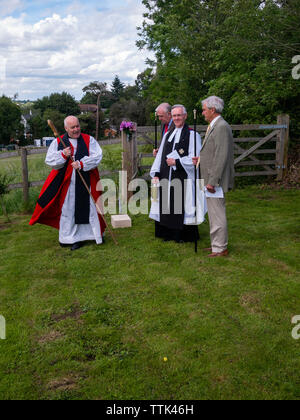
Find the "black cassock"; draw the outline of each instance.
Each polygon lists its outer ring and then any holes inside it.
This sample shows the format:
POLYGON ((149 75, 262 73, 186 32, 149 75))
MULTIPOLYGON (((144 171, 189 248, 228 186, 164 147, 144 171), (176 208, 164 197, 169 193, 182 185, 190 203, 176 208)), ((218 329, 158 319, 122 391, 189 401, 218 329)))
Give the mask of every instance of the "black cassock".
POLYGON ((166 196, 163 200, 162 194, 166 194, 166 190, 161 187, 159 188, 160 204, 160 222, 155 222, 155 236, 163 239, 167 241, 173 240, 177 242, 194 242, 196 238, 199 239, 198 225, 184 225, 184 213, 185 193, 184 182, 188 177, 186 172, 179 160, 176 160, 176 172, 166 164, 167 156, 176 150, 180 157, 188 156, 189 152, 190 132, 188 125, 185 124, 181 133, 180 141, 174 146, 176 134, 170 142, 168 140, 171 136, 173 132, 168 132, 165 142, 161 161, 160 172, 155 174, 160 180, 165 180, 169 181, 171 172, 171 182, 175 179, 181 183, 181 191, 176 190, 176 198, 175 195, 175 190, 172 186, 170 189, 170 195, 168 212, 163 211, 163 206, 166 201, 166 196), (177 206, 174 205, 181 201, 181 214, 176 214, 175 210, 177 206))

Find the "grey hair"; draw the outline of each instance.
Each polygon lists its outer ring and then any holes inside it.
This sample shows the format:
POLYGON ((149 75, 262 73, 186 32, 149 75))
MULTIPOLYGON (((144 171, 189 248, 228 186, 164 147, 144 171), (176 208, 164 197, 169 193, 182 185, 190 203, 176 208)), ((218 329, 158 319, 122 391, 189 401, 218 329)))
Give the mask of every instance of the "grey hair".
POLYGON ((205 105, 210 109, 215 108, 216 112, 217 113, 221 115, 224 109, 224 100, 216 96, 211 96, 202 101, 202 106, 205 105))
POLYGON ((179 107, 180 108, 182 109, 184 114, 187 114, 187 110, 186 109, 183 105, 179 104, 177 104, 173 106, 172 109, 172 110, 179 107))
POLYGON ((168 103, 163 103, 161 104, 157 107, 155 111, 156 111, 157 113, 160 108, 166 113, 171 113, 171 109, 172 109, 171 105, 168 103))

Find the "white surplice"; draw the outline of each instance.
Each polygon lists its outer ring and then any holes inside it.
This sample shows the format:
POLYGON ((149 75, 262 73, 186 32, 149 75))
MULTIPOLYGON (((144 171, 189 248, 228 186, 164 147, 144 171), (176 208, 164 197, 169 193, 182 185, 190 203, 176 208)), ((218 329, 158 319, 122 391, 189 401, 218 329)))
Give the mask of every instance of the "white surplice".
MULTIPOLYGON (((197 207, 196 218, 195 215, 195 167, 193 164, 192 157, 199 156, 201 148, 201 136, 196 132, 196 152, 194 142, 195 132, 190 130, 189 152, 187 156, 181 158, 179 157, 180 162, 187 174, 187 179, 185 184, 186 192, 185 197, 184 220, 184 225, 198 225, 204 222, 207 211, 207 206, 205 194, 202 188, 201 180, 197 180, 197 207)), ((160 172, 161 163, 164 146, 168 133, 166 133, 163 138, 157 155, 150 172, 151 178, 154 178, 156 173, 160 172)), ((149 217, 160 223, 160 206, 159 199, 155 201, 151 198, 151 207, 149 217)), ((176 145, 180 140, 182 128, 176 128, 168 139, 169 142, 175 138, 173 150, 173 154, 176 145)), ((170 168, 169 184, 171 181, 171 177, 172 171, 176 171, 176 166, 170 168)))
MULTIPOLYGON (((95 240, 97 244, 101 244, 103 242, 99 219, 95 205, 91 197, 90 200, 90 215, 89 224, 75 224, 75 190, 76 170, 73 169, 70 185, 62 208, 62 212, 60 220, 59 233, 59 242, 63 244, 72 244, 83 241, 95 240)), ((83 167, 82 171, 86 172, 98 167, 102 159, 102 150, 97 141, 92 137, 90 137, 89 155, 82 158, 83 167)), ((62 150, 58 150, 58 144, 57 140, 54 140, 49 147, 45 162, 53 169, 57 170, 61 169, 65 165, 66 161, 62 155, 62 150)), ((77 139, 73 139, 69 138, 70 142, 74 148, 74 155, 76 155, 77 147, 77 139)))

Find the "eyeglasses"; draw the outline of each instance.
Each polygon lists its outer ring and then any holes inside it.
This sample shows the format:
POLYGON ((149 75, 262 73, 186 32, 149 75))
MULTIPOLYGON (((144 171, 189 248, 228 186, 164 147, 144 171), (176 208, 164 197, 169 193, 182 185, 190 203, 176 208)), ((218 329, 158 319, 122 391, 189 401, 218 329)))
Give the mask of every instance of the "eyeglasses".
POLYGON ((175 117, 181 117, 185 115, 186 114, 174 114, 172 115, 173 119, 175 117))

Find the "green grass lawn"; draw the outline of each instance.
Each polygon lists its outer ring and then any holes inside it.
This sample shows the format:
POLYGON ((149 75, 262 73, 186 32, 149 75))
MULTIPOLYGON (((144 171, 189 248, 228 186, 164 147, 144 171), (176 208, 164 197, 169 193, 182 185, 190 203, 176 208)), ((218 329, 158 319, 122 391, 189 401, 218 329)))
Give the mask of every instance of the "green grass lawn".
POLYGON ((0 314, 6 318, 7 338, 0 341, 0 399, 293 399, 300 399, 300 342, 292 338, 292 317, 300 314, 299 249, 299 217, 300 193, 296 190, 280 191, 251 188, 228 193, 228 212, 230 241, 229 258, 208 259, 201 249, 209 245, 208 222, 200 226, 200 251, 196 256, 192 244, 165 243, 154 238, 154 226, 147 216, 134 216, 132 229, 117 230, 119 246, 115 246, 109 235, 104 246, 89 245, 74 253, 58 246, 58 231, 44 226, 28 227, 29 215, 15 215, 10 226, 0 217, 0 314))

